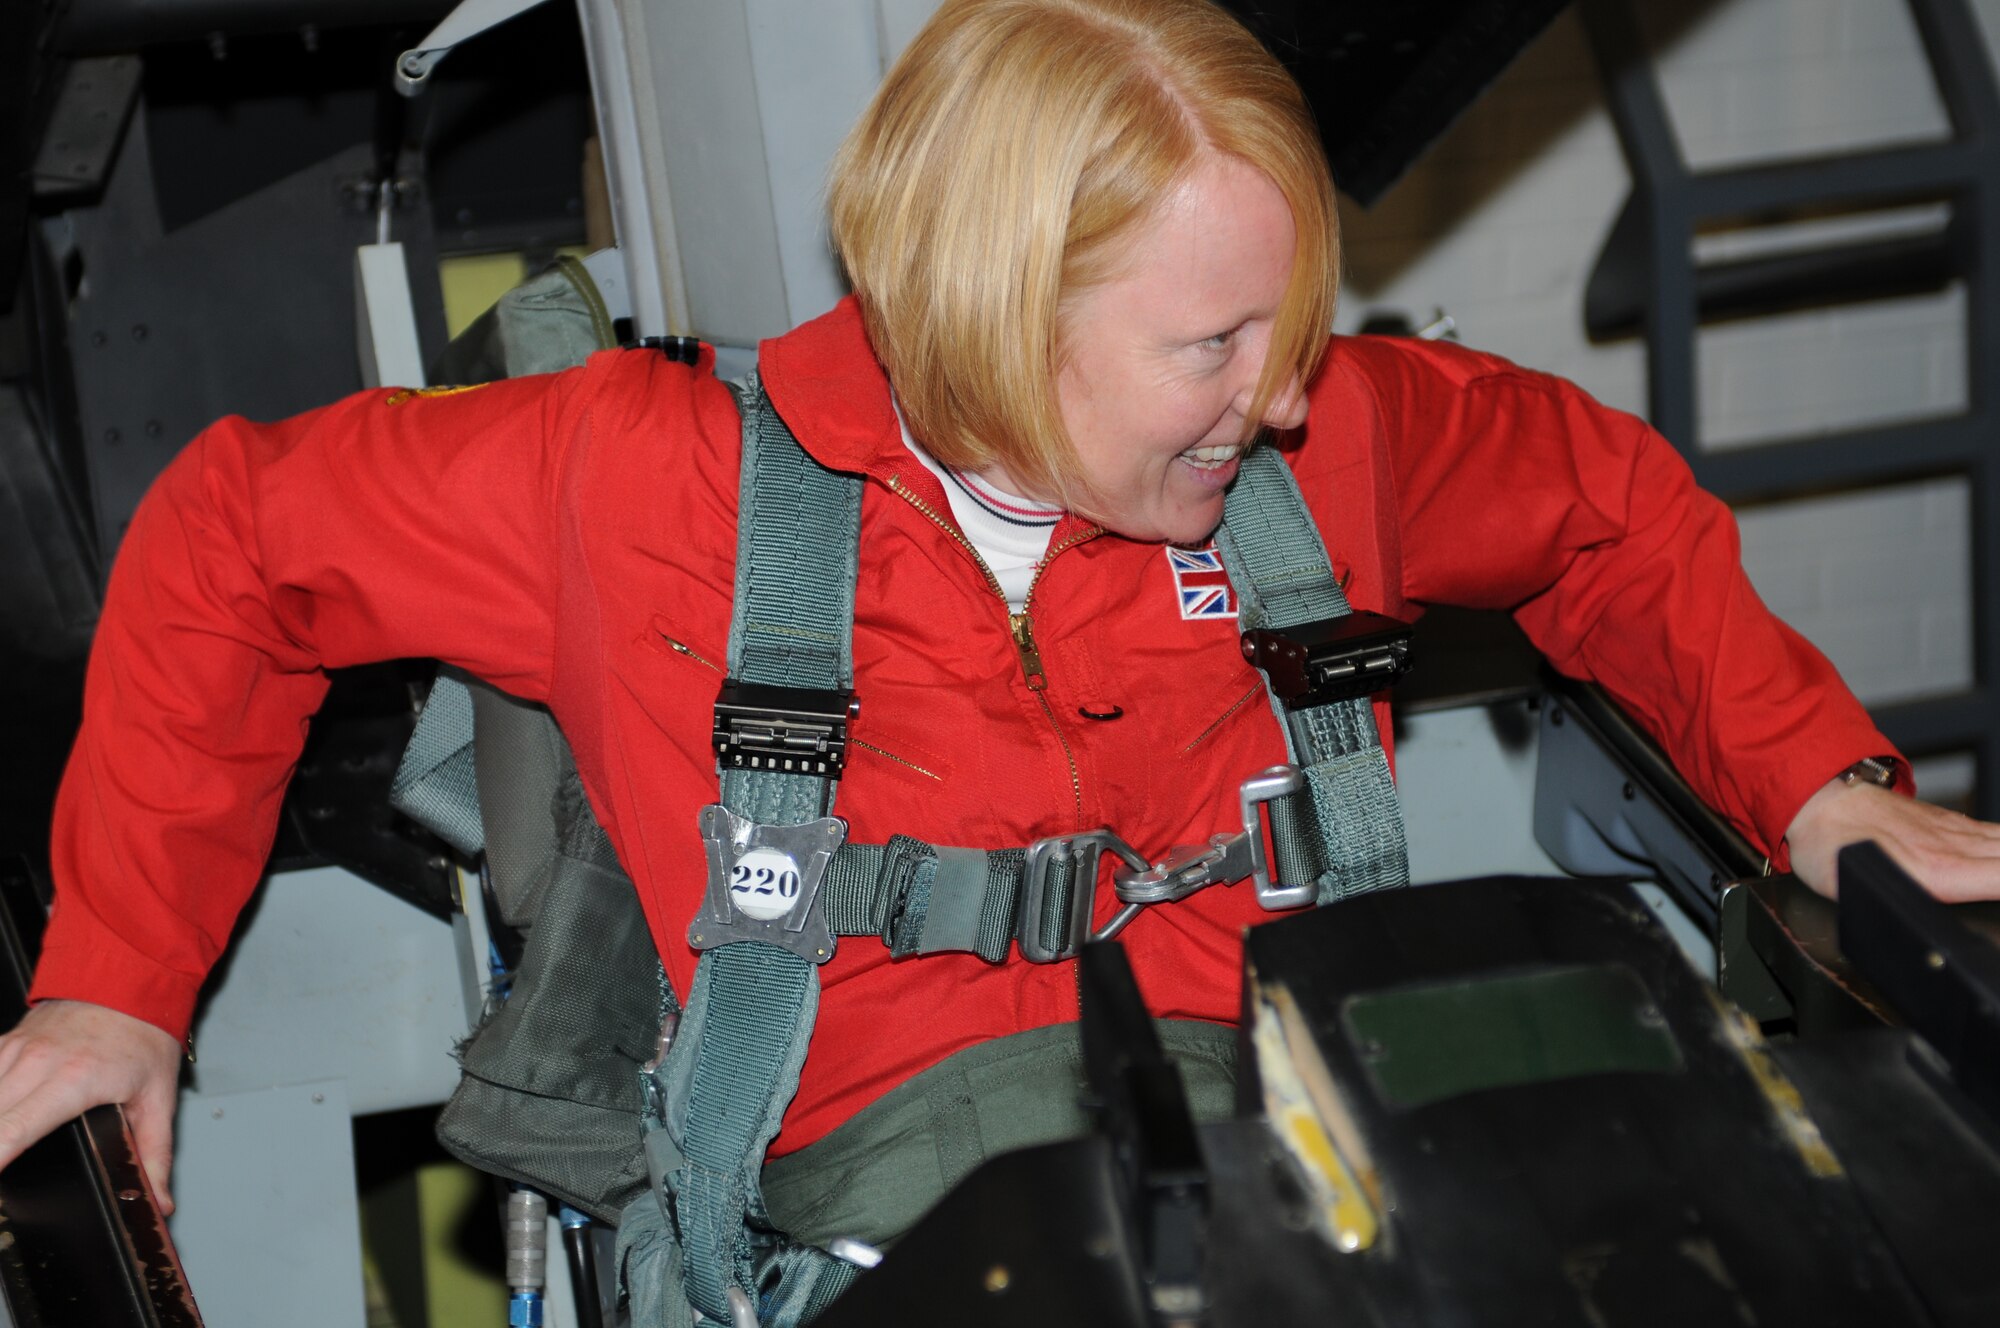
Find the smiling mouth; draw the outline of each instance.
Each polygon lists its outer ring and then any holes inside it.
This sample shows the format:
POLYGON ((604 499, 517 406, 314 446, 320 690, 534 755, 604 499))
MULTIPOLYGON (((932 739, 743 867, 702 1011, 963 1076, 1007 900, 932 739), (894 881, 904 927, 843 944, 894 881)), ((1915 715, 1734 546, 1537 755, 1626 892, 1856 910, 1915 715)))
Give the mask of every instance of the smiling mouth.
POLYGON ((1245 449, 1242 445, 1207 445, 1188 449, 1179 455, 1179 459, 1197 470, 1212 471, 1221 469, 1241 456, 1245 449))

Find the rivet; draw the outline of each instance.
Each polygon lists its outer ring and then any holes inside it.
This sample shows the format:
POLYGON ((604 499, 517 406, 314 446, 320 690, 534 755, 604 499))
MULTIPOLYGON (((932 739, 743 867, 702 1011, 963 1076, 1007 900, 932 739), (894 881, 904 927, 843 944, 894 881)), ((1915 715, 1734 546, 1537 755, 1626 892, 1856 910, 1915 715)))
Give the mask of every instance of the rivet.
POLYGON ((1939 952, 1934 950, 1927 953, 1925 957, 1926 966, 1934 971, 1941 970, 1946 967, 1946 958, 1939 952))
POLYGON ((999 1294, 1007 1290, 1011 1282, 1010 1272, 1005 1265, 994 1265, 985 1273, 984 1284, 986 1291, 992 1294, 999 1294))
POLYGON ((316 1105, 325 1103, 325 1094, 322 1092, 314 1092, 311 1096, 311 1102, 316 1105))
POLYGON ((127 1188, 120 1190, 118 1196, 121 1201, 130 1202, 134 1202, 138 1200, 142 1197, 139 1190, 132 1188, 127 1188))
POLYGON ((217 1107, 212 1110, 211 1115, 212 1119, 219 1120, 224 1119, 224 1108, 217 1107))
POLYGON ((1621 793, 1624 800, 1629 801, 1635 800, 1636 796, 1636 792, 1634 787, 1629 781, 1622 784, 1621 793))

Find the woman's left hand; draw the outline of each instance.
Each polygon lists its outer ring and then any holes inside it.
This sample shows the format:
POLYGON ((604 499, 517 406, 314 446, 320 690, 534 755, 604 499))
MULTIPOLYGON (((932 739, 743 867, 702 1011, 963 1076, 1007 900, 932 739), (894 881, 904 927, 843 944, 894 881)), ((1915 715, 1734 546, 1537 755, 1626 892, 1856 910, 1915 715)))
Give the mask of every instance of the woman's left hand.
POLYGON ((1947 902, 2000 898, 2000 825, 1987 823, 1865 783, 1851 786, 1835 781, 1821 788, 1795 816, 1786 834, 1793 872, 1815 890, 1832 898, 1836 893, 1835 856, 1842 847, 1864 840, 1875 840, 1889 856, 1935 896, 1947 902))

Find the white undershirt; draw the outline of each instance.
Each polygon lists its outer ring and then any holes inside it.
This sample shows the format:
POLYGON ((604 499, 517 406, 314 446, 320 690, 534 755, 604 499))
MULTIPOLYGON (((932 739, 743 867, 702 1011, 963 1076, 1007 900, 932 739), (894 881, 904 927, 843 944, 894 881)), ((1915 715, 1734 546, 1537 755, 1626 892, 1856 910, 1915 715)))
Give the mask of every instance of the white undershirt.
POLYGON ((910 451, 939 479, 946 494, 954 520, 994 576, 1014 613, 1022 610, 1035 573, 1063 511, 1058 507, 1008 493, 975 476, 943 465, 918 444, 904 424, 903 439, 910 451))

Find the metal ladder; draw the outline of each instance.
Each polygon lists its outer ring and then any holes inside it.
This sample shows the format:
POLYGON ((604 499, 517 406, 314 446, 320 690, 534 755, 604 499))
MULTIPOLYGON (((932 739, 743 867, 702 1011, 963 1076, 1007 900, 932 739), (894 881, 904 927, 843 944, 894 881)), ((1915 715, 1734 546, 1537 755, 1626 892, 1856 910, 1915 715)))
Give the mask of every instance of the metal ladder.
POLYGON ((1890 739, 1913 757, 1970 750, 1976 760, 1975 815, 2000 819, 2000 405, 2000 96, 1976 19, 1965 0, 1906 0, 1950 121, 1950 137, 1938 142, 1711 170, 1693 171, 1682 157, 1649 53, 1628 0, 1581 0, 1580 9, 1634 188, 1590 279, 1585 322, 1595 338, 1638 327, 1647 342, 1650 420, 1686 457, 1699 484, 1732 503, 1958 474, 1970 481, 1974 681, 1970 690, 1883 705, 1873 715, 1890 739), (1958 415, 1710 452, 1700 446, 1697 412, 1696 333, 1702 322, 1771 305, 1832 304, 1942 286, 1953 279, 1966 286, 1967 409, 1958 415), (1947 199, 1953 220, 1938 236, 1864 243, 1769 259, 1698 265, 1691 246, 1698 226, 1713 219, 1764 217, 1820 208, 1859 208, 1947 199))

